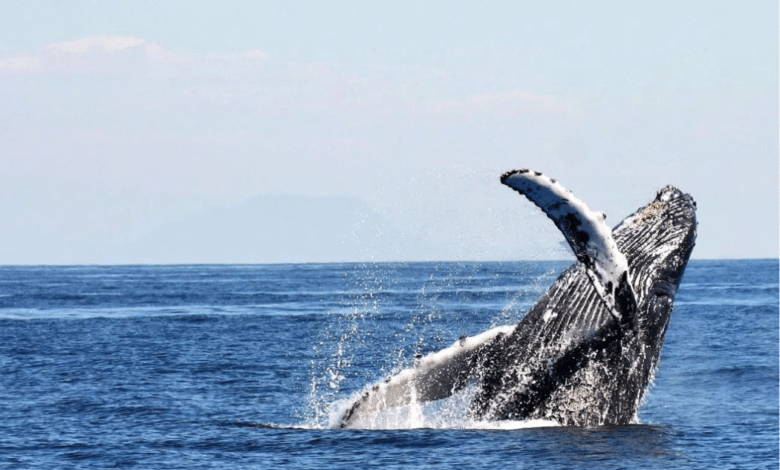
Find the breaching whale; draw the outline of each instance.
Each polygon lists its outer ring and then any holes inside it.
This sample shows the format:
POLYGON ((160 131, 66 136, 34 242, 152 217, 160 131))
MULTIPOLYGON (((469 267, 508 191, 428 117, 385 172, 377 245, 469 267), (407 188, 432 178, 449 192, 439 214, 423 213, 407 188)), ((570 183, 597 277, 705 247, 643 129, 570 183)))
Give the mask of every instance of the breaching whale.
POLYGON ((637 410, 656 369, 675 296, 696 239, 696 204, 692 197, 669 185, 658 191, 654 200, 609 230, 604 212, 595 212, 554 179, 523 168, 503 174, 500 181, 528 198, 557 225, 578 260, 561 274, 517 325, 498 327, 472 337, 461 338, 450 347, 417 360, 414 366, 363 390, 337 419, 337 427, 359 427, 364 420, 390 407, 445 398, 471 384, 477 387, 467 413, 476 420, 551 420, 566 426, 626 425, 636 420, 637 410))

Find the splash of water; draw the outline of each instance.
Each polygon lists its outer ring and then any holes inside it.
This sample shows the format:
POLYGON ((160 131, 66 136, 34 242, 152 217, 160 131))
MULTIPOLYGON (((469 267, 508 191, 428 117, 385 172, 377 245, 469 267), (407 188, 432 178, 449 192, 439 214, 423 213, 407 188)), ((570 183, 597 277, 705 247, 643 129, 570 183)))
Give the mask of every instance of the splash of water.
MULTIPOLYGON (((380 412, 365 417, 361 417, 351 424, 350 428, 379 430, 396 429, 494 429, 501 430, 559 426, 558 422, 551 420, 539 419, 516 421, 511 420, 495 421, 482 421, 469 418, 467 410, 476 392, 476 387, 471 385, 445 399, 427 402, 418 401, 413 394, 411 403, 404 405, 385 408, 380 412)), ((333 403, 327 428, 339 428, 341 417, 358 395, 333 403)))
MULTIPOLYGON (((365 390, 360 391, 347 398, 340 394, 342 381, 348 373, 353 372, 354 357, 351 352, 358 344, 363 344, 369 332, 360 331, 359 327, 364 319, 377 317, 389 309, 374 294, 383 291, 391 273, 369 270, 372 276, 363 276, 359 286, 362 293, 353 298, 354 305, 350 309, 339 312, 325 330, 324 338, 315 347, 315 358, 310 366, 312 372, 306 425, 316 427, 337 427, 345 412, 365 390)), ((399 429, 422 428, 460 429, 512 429, 558 425, 554 420, 501 421, 478 421, 470 418, 468 411, 477 389, 474 383, 444 399, 427 402, 418 400, 412 386, 409 404, 384 408, 380 411, 361 418, 350 426, 368 429, 399 429)), ((452 271, 443 276, 436 266, 433 272, 418 290, 416 312, 401 330, 394 334, 396 345, 388 355, 388 362, 380 369, 385 376, 393 375, 411 366, 410 351, 419 358, 427 336, 431 336, 431 330, 436 331, 435 320, 441 316, 443 299, 447 292, 457 288, 452 271)), ((495 324, 510 318, 517 322, 522 298, 530 293, 537 294, 557 271, 552 269, 536 277, 517 293, 490 323, 495 324)), ((433 334, 444 337, 453 333, 441 331, 433 334)))

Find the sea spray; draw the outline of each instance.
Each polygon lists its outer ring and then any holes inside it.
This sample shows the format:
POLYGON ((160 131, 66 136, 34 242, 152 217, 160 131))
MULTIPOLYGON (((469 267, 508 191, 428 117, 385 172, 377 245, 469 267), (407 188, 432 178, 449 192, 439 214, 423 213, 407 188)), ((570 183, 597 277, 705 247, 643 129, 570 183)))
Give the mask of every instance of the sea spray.
MULTIPOLYGON (((334 416, 343 416, 346 407, 365 392, 365 388, 351 392, 349 398, 344 398, 342 383, 352 372, 356 348, 365 350, 372 335, 371 330, 360 329, 365 320, 408 318, 394 333, 394 344, 379 343, 373 346, 385 352, 379 377, 368 377, 362 383, 374 383, 384 377, 392 376, 412 367, 417 360, 429 353, 441 350, 464 332, 451 329, 453 325, 478 313, 465 310, 460 306, 470 303, 472 297, 485 295, 485 284, 500 283, 500 274, 484 271, 474 272, 473 265, 465 263, 454 263, 445 265, 430 263, 423 282, 416 286, 401 285, 395 277, 396 272, 387 266, 362 265, 358 277, 354 280, 356 290, 347 300, 352 307, 334 313, 324 336, 335 343, 328 345, 321 340, 316 347, 316 356, 327 366, 311 363, 312 376, 310 386, 308 423, 333 426, 334 416), (385 294, 414 297, 414 301, 403 313, 384 304, 385 294), (410 318, 408 314, 409 310, 416 312, 410 318)), ((428 427, 447 428, 484 428, 487 424, 474 422, 468 418, 468 405, 473 398, 475 387, 467 387, 450 397, 432 402, 417 401, 415 387, 411 388, 411 397, 407 404, 388 408, 361 421, 358 426, 375 429, 428 427)), ((551 268, 542 273, 528 276, 528 281, 520 291, 483 317, 492 324, 510 318, 517 322, 524 313, 523 296, 535 297, 559 270, 551 268)), ((510 276, 516 276, 517 265, 507 264, 511 269, 510 276)))

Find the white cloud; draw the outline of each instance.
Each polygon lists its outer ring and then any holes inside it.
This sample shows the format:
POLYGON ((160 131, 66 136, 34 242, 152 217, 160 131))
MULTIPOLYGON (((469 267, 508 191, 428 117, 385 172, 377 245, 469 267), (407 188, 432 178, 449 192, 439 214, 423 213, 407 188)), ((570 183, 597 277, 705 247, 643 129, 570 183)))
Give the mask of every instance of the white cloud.
POLYGON ((112 52, 126 50, 143 45, 145 42, 141 39, 129 36, 115 36, 95 35, 72 41, 65 41, 52 44, 45 47, 44 51, 54 54, 67 54, 84 55, 95 52, 112 52))
POLYGON ((32 56, 26 56, 22 57, 13 57, 4 59, 0 59, 0 71, 3 71, 13 73, 18 73, 33 72, 39 70, 43 67, 44 62, 41 58, 32 56))
POLYGON ((74 40, 52 43, 42 48, 38 54, 21 56, 0 57, 0 71, 12 74, 24 74, 40 72, 82 71, 88 73, 103 73, 112 71, 124 75, 129 70, 143 66, 147 71, 157 71, 167 74, 205 74, 244 70, 248 67, 253 67, 267 58, 267 53, 259 49, 252 49, 235 53, 219 54, 191 54, 172 51, 158 45, 133 36, 107 35, 94 35, 74 40))
POLYGON ((241 53, 241 55, 245 56, 246 57, 260 59, 266 59, 267 57, 267 53, 261 50, 257 49, 252 49, 254 50, 248 50, 241 53))

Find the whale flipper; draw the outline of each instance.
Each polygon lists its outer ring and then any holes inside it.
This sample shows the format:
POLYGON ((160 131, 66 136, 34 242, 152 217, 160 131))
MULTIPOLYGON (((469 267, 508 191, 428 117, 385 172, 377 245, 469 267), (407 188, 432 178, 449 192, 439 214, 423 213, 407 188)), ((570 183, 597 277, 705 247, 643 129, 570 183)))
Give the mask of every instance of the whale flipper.
POLYGON ((563 234, 578 260, 584 265, 587 274, 597 292, 619 324, 635 328, 635 321, 637 305, 636 298, 629 275, 628 263, 624 254, 620 252, 612 236, 612 230, 605 224, 606 214, 593 211, 570 191, 555 180, 540 173, 524 169, 504 173, 501 177, 501 182, 525 196, 543 211, 555 224, 563 234))
POLYGON ((406 405, 413 401, 428 401, 441 399, 447 397, 464 386, 471 377, 474 359, 481 354, 494 340, 512 332, 515 326, 500 326, 472 337, 463 337, 447 348, 427 355, 416 362, 413 368, 406 369, 363 391, 360 395, 341 416, 338 426, 343 427, 363 417, 367 417, 389 407, 406 405))

